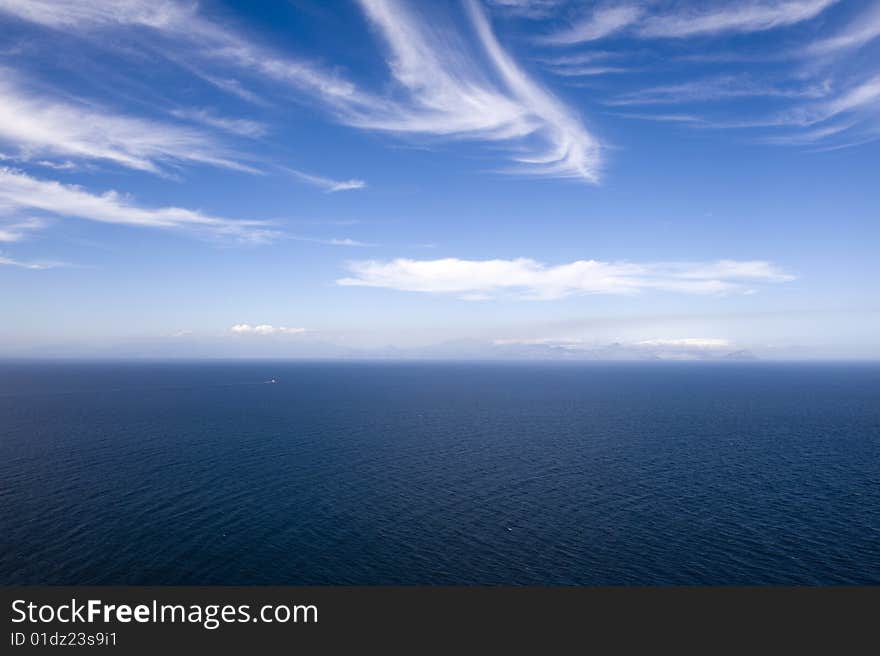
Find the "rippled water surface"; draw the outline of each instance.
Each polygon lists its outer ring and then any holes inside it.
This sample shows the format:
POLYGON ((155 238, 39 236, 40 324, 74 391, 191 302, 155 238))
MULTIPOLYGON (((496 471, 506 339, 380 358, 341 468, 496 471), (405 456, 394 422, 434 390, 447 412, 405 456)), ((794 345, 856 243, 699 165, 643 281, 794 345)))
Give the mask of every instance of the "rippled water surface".
POLYGON ((0 583, 114 584, 391 584, 395 583, 570 584, 627 583, 880 583, 880 366, 844 364, 502 364, 372 363, 42 364, 0 363, 0 583))

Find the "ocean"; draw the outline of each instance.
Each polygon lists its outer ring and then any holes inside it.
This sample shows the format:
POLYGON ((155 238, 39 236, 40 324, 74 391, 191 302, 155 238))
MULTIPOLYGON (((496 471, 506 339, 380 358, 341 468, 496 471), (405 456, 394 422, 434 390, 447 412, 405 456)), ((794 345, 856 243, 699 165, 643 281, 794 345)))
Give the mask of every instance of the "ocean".
POLYGON ((484 363, 382 362, 38 363, 0 363, 0 584, 880 584, 880 365, 832 363, 484 363))

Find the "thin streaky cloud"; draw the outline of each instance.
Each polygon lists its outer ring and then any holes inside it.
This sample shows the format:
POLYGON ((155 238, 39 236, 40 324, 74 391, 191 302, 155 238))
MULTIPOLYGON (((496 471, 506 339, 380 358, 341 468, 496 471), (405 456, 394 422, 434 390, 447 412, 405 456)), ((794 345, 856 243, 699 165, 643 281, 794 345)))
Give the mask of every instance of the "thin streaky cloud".
POLYGON ((795 127, 808 128, 845 114, 874 113, 880 106, 880 75, 876 75, 820 102, 813 102, 765 117, 748 120, 713 123, 710 127, 740 129, 774 127, 795 127))
POLYGON ((685 38, 727 33, 753 33, 789 26, 813 19, 840 0, 784 0, 776 3, 764 0, 748 2, 708 3, 697 4, 697 8, 682 8, 677 11, 652 13, 648 11, 649 5, 626 4, 617 6, 607 5, 596 8, 591 16, 566 29, 540 38, 543 44, 561 46, 594 41, 616 35, 623 32, 646 39, 667 38, 685 38))
POLYGON ((810 123, 820 122, 843 113, 866 108, 876 109, 880 100, 880 74, 875 76, 853 87, 843 94, 819 106, 818 111, 806 120, 810 123))
POLYGON ((285 238, 293 240, 324 245, 333 246, 364 248, 369 248, 377 246, 378 244, 347 238, 321 238, 290 234, 284 234, 285 238))
POLYGON ((552 66, 571 66, 591 64, 601 61, 623 57, 623 53, 604 50, 602 51, 591 50, 591 51, 562 55, 544 56, 536 57, 535 61, 552 66))
POLYGON ((265 136, 268 132, 268 128, 265 124, 248 119, 219 116, 209 110, 202 108, 190 108, 188 109, 177 109, 170 111, 171 115, 177 118, 201 124, 212 128, 242 136, 255 138, 265 136))
POLYGON ((590 16, 576 23, 567 29, 539 38, 538 42, 550 45, 569 45, 597 40, 616 33, 633 24, 644 14, 644 9, 636 5, 622 5, 620 6, 606 6, 596 8, 590 16))
POLYGON ((327 193, 333 193, 342 191, 362 189, 367 187, 367 183, 359 179, 337 180, 303 172, 298 170, 286 167, 282 167, 284 171, 301 181, 321 189, 327 193))
MULTIPOLYGON (((212 75, 192 66, 186 67, 195 75, 218 89, 246 101, 256 105, 265 106, 269 104, 265 99, 248 89, 238 80, 231 78, 212 75)), ((182 65, 184 62, 177 62, 182 65)))
POLYGON ((114 191, 109 191, 99 195, 91 193, 78 186, 63 184, 59 182, 39 179, 9 168, 0 167, 0 212, 21 211, 40 211, 59 216, 113 224, 152 228, 186 230, 212 237, 225 238, 247 243, 265 243, 278 238, 281 233, 268 227, 266 222, 250 220, 233 220, 209 215, 198 211, 175 207, 148 208, 136 205, 128 198, 114 191))
POLYGON ((714 51, 706 53, 706 52, 675 55, 670 58, 673 62, 703 64, 762 64, 774 62, 786 62, 797 58, 796 53, 779 51, 769 52, 765 51, 757 52, 730 51, 724 52, 714 51))
POLYGON ((0 266, 9 266, 33 270, 45 270, 57 268, 62 268, 72 266, 66 263, 55 261, 24 261, 8 257, 0 254, 0 266))
POLYGON ((759 32, 792 25, 813 19, 840 0, 784 0, 780 2, 765 1, 756 2, 732 2, 719 7, 713 3, 706 3, 696 10, 684 10, 677 13, 653 15, 646 18, 640 25, 637 31, 638 35, 647 38, 681 38, 731 32, 748 33, 759 32))
POLYGON ((24 93, 6 74, 6 79, 0 79, 0 142, 17 149, 17 159, 23 161, 35 158, 59 157, 67 159, 102 160, 127 168, 160 174, 168 164, 196 163, 248 172, 256 172, 253 168, 232 160, 230 153, 209 136, 201 132, 161 122, 128 117, 107 111, 24 93))
POLYGON ((54 170, 63 171, 72 171, 83 167, 68 160, 59 162, 48 160, 37 160, 32 162, 33 164, 54 170))
POLYGON ((858 121, 847 121, 838 124, 830 125, 815 129, 784 135, 773 135, 764 137, 757 140, 760 142, 775 145, 809 145, 843 133, 854 127, 858 121))
POLYGON ((53 28, 111 27, 121 25, 139 25, 158 29, 187 20, 193 12, 180 3, 163 0, 0 0, 0 11, 11 13, 24 20, 35 22, 53 28))
POLYGON ((467 260, 452 258, 433 260, 416 260, 401 258, 389 261, 368 260, 349 263, 350 276, 337 280, 337 284, 345 286, 373 287, 424 293, 453 294, 468 300, 486 300, 494 298, 509 298, 531 300, 553 300, 577 294, 632 294, 650 291, 660 291, 696 294, 750 293, 754 284, 792 281, 794 277, 770 262, 723 260, 713 262, 665 263, 606 262, 593 260, 580 260, 565 264, 550 266, 528 258, 509 260, 467 260))
POLYGON ((869 10, 858 16, 837 34, 815 42, 806 49, 806 53, 812 55, 824 55, 860 47, 880 37, 880 3, 875 3, 869 10))
POLYGON ((534 174, 583 179, 593 182, 598 182, 601 163, 601 147, 597 139, 584 128, 579 118, 558 99, 539 85, 520 68, 506 50, 502 48, 484 15, 475 1, 470 0, 467 5, 478 35, 497 72, 517 99, 536 117, 542 120, 540 131, 548 143, 544 151, 531 156, 520 156, 515 159, 525 166, 524 171, 534 174))
MULTIPOLYGON (((21 241, 27 238, 31 232, 43 229, 47 227, 47 223, 42 219, 30 217, 30 218, 20 219, 5 223, 0 222, 0 242, 10 243, 21 241)), ((0 206, 0 215, 4 209, 0 206)))
POLYGON ((623 118, 630 119, 663 122, 689 124, 702 124, 706 123, 706 119, 697 115, 689 114, 660 114, 638 113, 619 113, 615 112, 613 115, 623 118))
POLYGON ((624 67, 600 66, 574 66, 570 67, 549 67, 548 70, 554 74, 563 77, 576 77, 597 76, 613 74, 635 73, 636 69, 624 67))
POLYGON ((25 20, 99 41, 103 30, 127 27, 150 30, 152 43, 158 35, 168 39, 166 54, 172 61, 186 62, 190 71, 218 87, 240 96, 243 88, 238 81, 210 72, 203 72, 191 62, 191 58, 208 63, 220 62, 285 84, 310 93, 331 104, 341 103, 347 106, 370 106, 380 102, 367 94, 360 94, 355 85, 334 73, 304 60, 276 56, 266 49, 251 43, 235 33, 199 15, 197 4, 163 0, 0 0, 0 10, 25 20))
POLYGON ((654 104, 682 104, 701 101, 719 101, 728 99, 761 97, 791 99, 802 99, 821 98, 829 93, 828 83, 813 83, 802 86, 794 86, 784 87, 757 80, 745 75, 725 75, 717 77, 669 85, 650 87, 631 92, 606 100, 605 104, 615 106, 654 104))
POLYGON ((388 50, 387 63, 394 80, 408 95, 406 101, 389 104, 381 111, 355 114, 351 121, 362 128, 452 136, 459 135, 495 140, 501 140, 527 136, 536 130, 535 122, 529 118, 527 109, 484 79, 483 73, 465 53, 467 45, 452 31, 446 37, 455 40, 455 50, 441 48, 434 33, 415 15, 410 6, 383 0, 362 0, 360 4, 371 23, 385 42, 388 50))
POLYGON ((599 145, 571 111, 527 75, 500 44, 481 8, 474 2, 466 3, 468 17, 478 37, 478 44, 491 65, 488 70, 478 62, 482 59, 466 47, 457 33, 444 33, 443 38, 406 6, 396 2, 381 0, 361 0, 362 9, 388 45, 390 70, 395 80, 408 95, 406 102, 397 102, 376 110, 354 112, 348 120, 352 124, 366 129, 516 143, 528 153, 511 157, 518 164, 507 172, 597 180, 600 161, 599 145), (500 78, 502 85, 492 84, 491 77, 500 78))
MULTIPOLYGON (((26 20, 84 35, 110 27, 127 26, 150 30, 169 39, 169 57, 179 59, 189 56, 206 64, 223 64, 296 90, 322 103, 337 121, 357 128, 426 136, 509 142, 534 154, 515 159, 520 165, 509 171, 597 181, 600 162, 599 142, 587 132, 576 115, 525 74, 499 44, 481 8, 474 2, 467 2, 467 14, 494 69, 485 71, 478 58, 450 52, 448 39, 465 41, 452 33, 440 37, 412 7, 390 0, 361 0, 361 7, 385 40, 391 54, 389 63, 394 80, 409 94, 406 101, 365 91, 339 74, 303 60, 281 57, 198 15, 193 6, 169 2, 160 5, 144 0, 127 0, 119 4, 104 0, 62 0, 30 4, 21 0, 2 0, 0 8, 26 20), (500 88, 487 80, 501 76, 505 88, 500 88)), ((212 82, 229 77, 207 72, 212 82)), ((197 75, 200 67, 190 66, 197 75)))
POLYGON ((830 152, 852 148, 860 146, 880 140, 880 130, 874 130, 873 132, 862 138, 826 146, 813 148, 807 152, 818 153, 830 152))
POLYGON ((488 0, 488 4, 492 9, 512 15, 535 19, 548 17, 554 11, 565 1, 563 0, 488 0))

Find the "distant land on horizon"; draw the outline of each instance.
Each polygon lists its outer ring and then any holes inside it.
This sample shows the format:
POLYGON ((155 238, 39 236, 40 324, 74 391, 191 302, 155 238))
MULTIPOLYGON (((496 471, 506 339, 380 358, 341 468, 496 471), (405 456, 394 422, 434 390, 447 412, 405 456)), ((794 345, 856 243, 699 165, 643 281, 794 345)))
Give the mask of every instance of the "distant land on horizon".
POLYGON ((825 357, 788 352, 760 354, 748 348, 720 345, 705 347, 672 343, 645 344, 616 342, 605 344, 554 343, 528 342, 509 343, 473 339, 459 339, 421 346, 403 347, 388 345, 371 348, 358 348, 318 341, 299 344, 300 348, 290 348, 291 343, 259 344, 262 348, 243 352, 224 349, 222 341, 183 345, 171 351, 166 344, 147 340, 135 344, 69 348, 44 349, 28 353, 0 354, 0 361, 44 361, 67 360, 80 361, 127 360, 184 361, 215 360, 244 361, 250 360, 353 361, 361 360, 414 361, 611 362, 770 362, 874 361, 868 358, 825 357))

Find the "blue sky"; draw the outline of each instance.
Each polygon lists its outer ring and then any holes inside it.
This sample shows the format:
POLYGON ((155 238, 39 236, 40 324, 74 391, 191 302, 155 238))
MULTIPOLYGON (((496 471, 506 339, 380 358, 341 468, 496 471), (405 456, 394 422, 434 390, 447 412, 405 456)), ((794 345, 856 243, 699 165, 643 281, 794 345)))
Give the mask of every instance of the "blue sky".
POLYGON ((880 152, 880 1, 806 0, 724 2, 509 0, 449 2, 244 2, 148 0, 0 0, 0 356, 337 356, 397 353, 472 356, 545 352, 579 354, 616 352, 667 359, 718 357, 744 349, 765 358, 877 358, 880 354, 878 159, 880 152))

